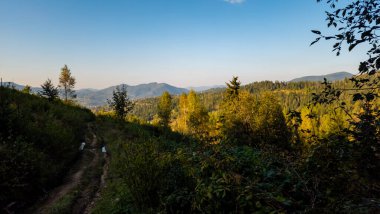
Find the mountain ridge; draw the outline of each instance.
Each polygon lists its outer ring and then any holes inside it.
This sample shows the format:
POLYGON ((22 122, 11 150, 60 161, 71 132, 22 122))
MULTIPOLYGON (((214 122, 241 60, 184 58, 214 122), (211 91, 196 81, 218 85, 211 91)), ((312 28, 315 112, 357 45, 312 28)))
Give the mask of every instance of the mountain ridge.
MULTIPOLYGON (((117 85, 111 86, 101 89, 85 88, 76 90, 77 98, 78 103, 87 107, 94 107, 103 106, 107 104, 107 100, 111 98, 114 90, 119 86, 125 86, 128 94, 131 99, 140 99, 147 98, 156 97, 160 96, 163 92, 167 91, 173 95, 177 95, 191 91, 189 90, 194 90, 198 92, 202 92, 214 89, 220 89, 226 87, 221 85, 205 86, 184 88, 173 86, 169 84, 165 83, 150 82, 136 85, 130 85, 122 83, 117 85)), ((342 80, 353 76, 353 74, 346 72, 337 72, 334 73, 323 75, 305 76, 293 79, 288 82, 313 81, 323 81, 323 77, 330 81, 342 80)), ((13 87, 18 90, 22 90, 25 86, 12 82, 3 82, 3 86, 7 86, 13 87)), ((39 87, 32 87, 32 93, 38 93, 42 89, 39 87)))
POLYGON ((152 83, 139 84, 139 85, 132 86, 125 84, 121 84, 101 89, 95 91, 87 89, 81 90, 81 89, 76 91, 77 95, 77 99, 80 104, 90 107, 102 106, 106 104, 108 99, 112 98, 112 94, 116 87, 125 86, 127 90, 127 92, 131 99, 138 99, 154 97, 160 96, 163 92, 167 91, 173 95, 177 95, 188 92, 188 89, 176 87, 165 83, 150 82, 152 83))
POLYGON ((317 75, 305 76, 293 79, 288 82, 293 82, 310 81, 323 81, 325 77, 328 81, 332 81, 343 80, 346 78, 350 78, 354 75, 352 73, 346 72, 342 71, 344 72, 337 72, 324 75, 317 75))

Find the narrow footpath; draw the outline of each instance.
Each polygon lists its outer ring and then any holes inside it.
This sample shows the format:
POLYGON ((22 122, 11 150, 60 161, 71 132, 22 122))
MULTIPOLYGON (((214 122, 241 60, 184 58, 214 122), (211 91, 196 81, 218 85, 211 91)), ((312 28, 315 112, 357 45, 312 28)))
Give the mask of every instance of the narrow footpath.
POLYGON ((108 159, 101 154, 100 146, 98 143, 97 137, 94 131, 94 128, 89 125, 86 140, 86 145, 80 158, 75 165, 69 172, 62 185, 58 186, 49 193, 45 200, 40 202, 37 209, 31 213, 56 213, 67 212, 76 214, 83 213, 91 213, 91 210, 94 206, 96 201, 100 196, 100 191, 105 185, 105 179, 107 175, 108 165, 108 159))

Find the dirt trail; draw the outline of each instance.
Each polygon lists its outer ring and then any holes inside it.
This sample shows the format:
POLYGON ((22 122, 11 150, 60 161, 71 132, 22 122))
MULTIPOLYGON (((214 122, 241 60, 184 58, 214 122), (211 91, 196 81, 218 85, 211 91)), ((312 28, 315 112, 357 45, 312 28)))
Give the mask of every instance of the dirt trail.
POLYGON ((109 160, 106 156, 105 159, 105 163, 103 167, 103 171, 101 176, 100 183, 99 187, 91 202, 87 204, 87 207, 85 208, 83 213, 86 214, 90 214, 92 209, 94 208, 97 201, 100 198, 102 189, 106 186, 106 179, 108 174, 108 170, 109 160))
POLYGON ((93 206, 95 200, 99 197, 100 193, 100 189, 105 185, 105 178, 107 171, 107 164, 103 165, 102 174, 99 180, 99 176, 95 175, 86 179, 90 179, 83 187, 79 185, 83 185, 82 181, 84 177, 84 173, 97 170, 100 165, 101 158, 100 149, 98 149, 97 141, 97 137, 91 127, 89 127, 89 132, 92 136, 86 139, 87 144, 81 156, 80 160, 78 160, 77 165, 72 169, 70 174, 64 179, 64 183, 60 186, 54 189, 49 195, 42 203, 39 207, 40 207, 35 213, 49 213, 49 209, 61 199, 66 195, 80 187, 80 193, 78 197, 73 205, 72 209, 72 213, 89 213, 89 212, 93 206), (92 157, 91 161, 88 157, 92 157))

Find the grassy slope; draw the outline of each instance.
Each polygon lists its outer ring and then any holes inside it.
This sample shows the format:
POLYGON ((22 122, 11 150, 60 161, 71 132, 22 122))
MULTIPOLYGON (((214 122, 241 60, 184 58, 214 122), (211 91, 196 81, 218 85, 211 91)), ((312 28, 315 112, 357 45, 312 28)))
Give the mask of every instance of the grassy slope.
POLYGON ((0 155, 2 159, 0 163, 0 207, 3 208, 15 201, 11 209, 15 210, 22 209, 29 205, 52 188, 60 183, 67 170, 72 164, 78 156, 78 149, 80 142, 84 139, 87 123, 95 118, 89 110, 74 106, 66 105, 60 101, 53 102, 49 102, 45 99, 32 95, 22 93, 18 91, 6 88, 0 88, 0 155))

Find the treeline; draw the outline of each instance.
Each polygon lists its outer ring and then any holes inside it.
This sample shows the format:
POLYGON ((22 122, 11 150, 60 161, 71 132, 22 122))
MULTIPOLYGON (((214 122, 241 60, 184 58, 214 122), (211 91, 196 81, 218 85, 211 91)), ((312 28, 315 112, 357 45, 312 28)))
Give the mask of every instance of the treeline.
POLYGON ((15 210, 22 209, 30 205, 41 196, 45 194, 52 188, 59 184, 69 168, 77 157, 80 142, 84 140, 87 123, 93 120, 94 116, 90 110, 76 106, 67 104, 60 100, 49 100, 36 95, 29 94, 28 91, 21 92, 16 90, 4 87, 0 87, 0 155, 1 159, 0 164, 0 208, 5 208, 11 204, 10 210, 15 210))
MULTIPOLYGON (((311 101, 312 93, 320 92, 323 88, 322 82, 298 82, 260 81, 241 86, 241 90, 249 92, 251 94, 258 95, 264 92, 273 92, 273 94, 286 112, 290 110, 295 110, 305 106, 311 101)), ((144 99, 136 100, 134 108, 131 113, 133 115, 144 121, 148 122, 152 121, 157 112, 157 105, 159 101, 159 98, 148 98, 144 99)), ((219 105, 223 99, 225 89, 220 88, 198 93, 197 94, 201 103, 206 109, 209 112, 215 111, 219 109, 219 105)), ((347 79, 340 81, 335 81, 332 86, 339 88, 352 88, 352 83, 347 79)), ((180 96, 173 96, 172 102, 174 112, 178 112, 180 96)), ((111 109, 104 107, 103 108, 99 108, 95 111, 107 111, 111 109)), ((347 95, 344 99, 348 99, 347 95)))
MULTIPOLYGON (((226 137, 227 130, 236 130, 233 128, 227 127, 228 121, 237 118, 244 119, 246 123, 253 118, 258 121, 267 114, 280 115, 277 118, 282 120, 283 116, 286 125, 278 129, 293 131, 293 138, 309 141, 315 137, 326 137, 336 132, 339 133, 346 129, 350 129, 350 124, 348 120, 352 118, 357 118, 357 114, 362 110, 362 102, 358 101, 352 101, 352 95, 358 90, 350 90, 354 88, 353 83, 347 79, 340 81, 335 81, 330 85, 334 88, 340 89, 344 92, 340 95, 339 102, 325 104, 311 105, 314 94, 322 93, 324 86, 321 82, 277 82, 265 81, 252 83, 238 88, 239 92, 238 99, 233 101, 227 99, 225 89, 219 89, 201 93, 197 93, 190 91, 189 93, 170 97, 171 104, 168 125, 172 130, 187 134, 193 134, 197 132, 197 137, 207 140, 213 139, 219 142, 226 137), (294 119, 294 111, 298 111, 298 118, 294 119), (339 105, 344 102, 344 109, 339 105), (273 106, 263 107, 269 103, 273 106), (278 112, 270 112, 275 108, 278 112), (267 112, 260 110, 265 107, 267 112), (203 133, 199 133, 201 129, 203 133)), ((159 108, 160 98, 148 98, 150 99, 136 100, 134 108, 128 118, 136 122, 160 125, 159 108)), ((237 125, 237 127, 242 130, 244 126, 237 125)), ((255 125, 251 124, 246 125, 252 128, 255 125)), ((376 106, 378 106, 379 101, 376 101, 376 106)))

